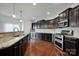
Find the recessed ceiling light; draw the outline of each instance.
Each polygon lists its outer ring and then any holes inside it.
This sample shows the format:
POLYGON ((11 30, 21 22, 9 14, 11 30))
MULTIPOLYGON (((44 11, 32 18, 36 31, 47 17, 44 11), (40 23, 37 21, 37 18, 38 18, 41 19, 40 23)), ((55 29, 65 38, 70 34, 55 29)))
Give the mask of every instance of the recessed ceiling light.
POLYGON ((47 15, 50 15, 50 12, 47 12, 47 15))
POLYGON ((22 22, 22 20, 19 21, 22 22))
POLYGON ((32 19, 35 19, 35 17, 32 17, 32 19))
POLYGON ((34 7, 36 4, 37 3, 33 3, 34 7))
POLYGON ((16 18, 16 15, 14 14, 11 16, 14 18, 16 18))

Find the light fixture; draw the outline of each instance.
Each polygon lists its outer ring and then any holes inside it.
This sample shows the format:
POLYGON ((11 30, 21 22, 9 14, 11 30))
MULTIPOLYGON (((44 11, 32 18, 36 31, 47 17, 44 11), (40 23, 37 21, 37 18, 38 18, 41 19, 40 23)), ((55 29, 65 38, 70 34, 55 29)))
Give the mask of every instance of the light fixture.
POLYGON ((13 12, 12 17, 15 18, 16 18, 15 11, 15 3, 13 3, 13 12))
POLYGON ((22 22, 22 20, 19 21, 22 22))
POLYGON ((14 18, 16 18, 16 15, 14 14, 11 16, 14 18))
POLYGON ((50 15, 50 12, 48 10, 47 15, 50 15))
POLYGON ((32 17, 33 21, 35 18, 36 17, 32 17))
POLYGON ((20 22, 22 22, 22 9, 20 12, 20 22))
POLYGON ((20 31, 22 31, 23 27, 23 23, 22 16, 22 10, 20 10, 20 17, 19 22, 20 26, 18 27, 20 27, 20 31))
POLYGON ((37 3, 33 3, 34 7, 36 4, 37 3))

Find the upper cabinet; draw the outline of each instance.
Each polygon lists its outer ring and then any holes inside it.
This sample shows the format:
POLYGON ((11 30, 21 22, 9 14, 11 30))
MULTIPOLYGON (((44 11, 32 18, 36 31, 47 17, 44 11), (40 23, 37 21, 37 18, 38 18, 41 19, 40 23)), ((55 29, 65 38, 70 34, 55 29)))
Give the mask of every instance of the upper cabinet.
POLYGON ((77 6, 77 27, 79 27, 79 6, 77 6))
POLYGON ((46 21, 45 20, 42 20, 38 21, 34 23, 32 23, 32 30, 42 28, 46 27, 45 26, 46 21))
POLYGON ((70 24, 69 22, 70 27, 79 27, 79 6, 77 6, 70 11, 69 20, 70 24))
POLYGON ((48 29, 55 28, 59 25, 58 24, 59 17, 54 18, 56 19, 44 20, 43 20, 36 22, 36 28, 44 29, 48 29))
POLYGON ((69 13, 72 8, 69 8, 59 14, 60 20, 60 21, 65 20, 69 20, 69 13))
POLYGON ((53 19, 47 20, 43 20, 37 21, 37 22, 33 24, 32 28, 36 28, 45 29, 57 28, 70 27, 79 27, 79 5, 73 8, 69 8, 65 10, 58 15, 59 16, 53 19))
POLYGON ((59 14, 59 18, 58 27, 68 27, 69 25, 69 12, 70 12, 72 8, 69 8, 59 14))
POLYGON ((57 28, 58 27, 59 17, 57 17, 53 19, 53 24, 54 28, 57 28))
POLYGON ((44 28, 45 26, 46 21, 45 20, 41 20, 37 22, 38 26, 37 25, 38 30, 40 28, 44 28))
POLYGON ((76 27, 77 25, 77 8, 74 8, 70 11, 69 16, 69 21, 70 23, 69 22, 70 27, 76 27))

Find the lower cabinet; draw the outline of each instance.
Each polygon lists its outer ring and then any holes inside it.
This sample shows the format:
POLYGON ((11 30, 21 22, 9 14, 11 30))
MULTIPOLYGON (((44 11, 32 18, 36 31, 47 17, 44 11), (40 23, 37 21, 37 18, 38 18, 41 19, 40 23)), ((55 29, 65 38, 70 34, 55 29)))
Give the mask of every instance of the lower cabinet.
POLYGON ((37 39, 47 41, 52 42, 52 34, 50 33, 31 33, 31 39, 37 39))
POLYGON ((0 52, 0 56, 11 56, 15 54, 12 52, 14 52, 12 48, 13 47, 8 47, 10 48, 1 49, 0 52))
POLYGON ((16 46, 12 49, 14 49, 14 55, 17 56, 19 55, 20 57, 22 53, 22 51, 21 49, 23 48, 20 46, 16 46))
POLYGON ((70 37, 65 37, 65 51, 69 53, 69 55, 74 56, 79 56, 79 39, 78 38, 70 37))
POLYGON ((13 49, 14 51, 14 56, 23 56, 27 47, 28 43, 28 36, 25 37, 15 44, 14 45, 13 49))
POLYGON ((28 36, 25 37, 13 45, 7 48, 1 49, 0 50, 0 56, 23 56, 27 47, 28 43, 28 36))
POLYGON ((50 33, 37 33, 33 32, 32 34, 31 32, 31 39, 44 40, 45 41, 52 42, 52 34, 50 33))
POLYGON ((42 40, 49 41, 47 42, 52 42, 52 34, 48 33, 42 33, 41 37, 42 35, 42 40))

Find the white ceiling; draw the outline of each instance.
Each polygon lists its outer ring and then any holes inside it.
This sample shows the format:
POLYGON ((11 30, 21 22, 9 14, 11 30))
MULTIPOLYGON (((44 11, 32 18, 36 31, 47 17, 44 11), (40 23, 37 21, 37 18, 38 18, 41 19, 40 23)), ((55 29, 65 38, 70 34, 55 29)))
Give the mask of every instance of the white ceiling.
MULTIPOLYGON (((49 17, 54 18, 56 15, 57 17, 58 12, 59 14, 60 12, 61 11, 67 7, 73 4, 71 3, 37 3, 35 6, 31 3, 16 3, 15 6, 15 12, 18 20, 20 17, 20 10, 24 11, 23 12, 22 16, 23 14, 23 19, 28 20, 32 20, 33 16, 35 19, 42 19, 51 18, 49 17), (50 12, 49 16, 48 14, 47 16, 47 12, 50 12)), ((13 12, 13 4, 11 3, 0 3, 0 13, 7 16, 11 17, 11 16, 13 12)))

